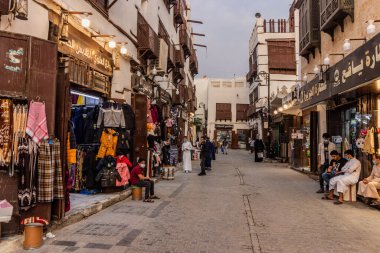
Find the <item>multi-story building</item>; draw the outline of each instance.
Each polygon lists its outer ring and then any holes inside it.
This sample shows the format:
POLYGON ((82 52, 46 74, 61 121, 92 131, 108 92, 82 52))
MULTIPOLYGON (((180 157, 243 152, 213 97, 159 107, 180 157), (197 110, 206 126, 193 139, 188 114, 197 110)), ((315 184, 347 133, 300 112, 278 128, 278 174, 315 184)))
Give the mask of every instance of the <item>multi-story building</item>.
MULTIPOLYGON (((0 63, 0 97, 29 101, 37 99, 45 102, 49 134, 58 138, 62 145, 62 150, 66 150, 66 144, 70 115, 77 107, 85 105, 91 106, 100 105, 102 101, 117 103, 119 107, 125 104, 131 105, 135 113, 133 143, 131 158, 135 164, 137 157, 147 157, 147 113, 150 103, 159 106, 164 117, 175 117, 178 126, 177 139, 180 143, 183 135, 189 132, 189 115, 194 114, 197 104, 195 94, 194 77, 198 71, 198 64, 192 31, 191 14, 189 2, 185 0, 131 0, 127 1, 109 0, 0 0, 0 63)), ((53 216, 59 219, 64 215, 64 201, 57 201, 56 209, 51 205, 37 205, 34 214, 49 219, 53 216)), ((17 184, 14 178, 7 178, 1 185, 8 187, 10 195, 5 197, 11 200, 17 199, 17 184)), ((20 224, 20 221, 12 220, 12 224, 20 224)), ((66 155, 63 155, 64 168, 66 155)))
MULTIPOLYGON (((249 46, 249 71, 246 78, 250 85, 249 93, 250 107, 248 111, 248 116, 250 120, 251 130, 251 137, 257 139, 262 139, 266 144, 269 152, 269 148, 279 141, 272 138, 274 130, 279 130, 272 123, 276 119, 272 117, 277 111, 277 105, 282 106, 275 101, 281 99, 276 95, 286 91, 296 84, 297 76, 295 36, 295 21, 298 17, 296 12, 291 9, 289 20, 281 19, 277 20, 271 19, 267 20, 261 17, 261 14, 256 13, 256 23, 252 31, 249 46)), ((277 117, 282 116, 280 113, 277 117)))
MULTIPOLYGON (((322 140, 321 136, 325 131, 331 134, 338 150, 342 152, 349 148, 354 149, 363 165, 362 176, 368 176, 368 156, 356 144, 357 139, 365 138, 367 132, 373 129, 375 133, 379 128, 379 92, 378 85, 380 78, 379 70, 380 64, 379 50, 380 38, 378 21, 380 16, 377 10, 380 4, 377 0, 348 1, 338 0, 297 0, 296 5, 300 13, 300 39, 299 43, 302 60, 302 73, 305 82, 301 89, 300 96, 300 107, 302 111, 302 124, 298 130, 303 132, 302 137, 303 148, 299 151, 299 155, 307 166, 313 171, 317 171, 318 158, 317 153, 318 144, 322 140)), ((378 143, 374 149, 378 150, 378 143)))
POLYGON ((249 127, 247 119, 247 113, 249 105, 249 86, 244 77, 238 77, 231 79, 220 79, 203 77, 203 78, 195 80, 197 90, 204 90, 207 86, 207 102, 204 102, 205 107, 201 103, 198 109, 199 115, 206 110, 207 114, 207 134, 210 138, 222 142, 225 138, 230 144, 233 149, 241 148, 245 148, 248 137, 249 127))

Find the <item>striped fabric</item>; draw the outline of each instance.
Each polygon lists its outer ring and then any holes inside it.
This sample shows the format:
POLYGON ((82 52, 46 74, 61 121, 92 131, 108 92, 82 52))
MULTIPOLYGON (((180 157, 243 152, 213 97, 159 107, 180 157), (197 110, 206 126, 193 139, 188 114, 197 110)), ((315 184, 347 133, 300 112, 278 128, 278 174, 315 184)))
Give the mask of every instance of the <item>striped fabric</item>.
POLYGON ((54 140, 52 145, 50 145, 48 140, 43 140, 40 145, 39 149, 38 168, 38 193, 37 198, 38 202, 46 203, 47 202, 52 202, 54 198, 59 199, 64 199, 63 185, 62 170, 60 152, 60 143, 58 140, 54 140))

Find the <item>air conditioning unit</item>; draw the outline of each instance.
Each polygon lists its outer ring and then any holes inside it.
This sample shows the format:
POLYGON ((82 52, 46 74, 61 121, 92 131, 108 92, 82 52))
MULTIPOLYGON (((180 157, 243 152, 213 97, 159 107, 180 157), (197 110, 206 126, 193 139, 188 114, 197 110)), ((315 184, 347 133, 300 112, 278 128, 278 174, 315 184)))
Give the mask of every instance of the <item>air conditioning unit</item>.
POLYGON ((169 49, 168 45, 165 41, 164 39, 160 39, 159 56, 158 60, 156 60, 156 64, 155 65, 158 72, 159 73, 166 73, 167 69, 168 55, 169 49))

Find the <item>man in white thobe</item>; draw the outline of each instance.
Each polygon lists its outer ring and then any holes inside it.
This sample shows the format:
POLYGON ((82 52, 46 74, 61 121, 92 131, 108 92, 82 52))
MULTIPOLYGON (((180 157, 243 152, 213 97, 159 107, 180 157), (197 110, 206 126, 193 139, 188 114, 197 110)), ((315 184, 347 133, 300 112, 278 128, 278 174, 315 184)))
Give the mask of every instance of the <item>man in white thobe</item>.
POLYGON ((187 137, 184 137, 184 140, 182 145, 183 157, 183 169, 185 173, 188 173, 192 171, 191 155, 191 151, 193 148, 193 147, 190 141, 188 141, 187 137))
POLYGON ((365 196, 363 197, 367 198, 366 202, 369 199, 374 199, 374 200, 371 205, 380 205, 380 196, 379 192, 380 188, 380 154, 375 154, 377 155, 373 155, 373 161, 374 165, 371 173, 369 177, 365 178, 361 181, 359 182, 358 195, 365 196))
POLYGON ((333 203, 336 204, 343 204, 343 195, 349 188, 349 186, 357 183, 359 179, 361 169, 361 165, 360 161, 355 158, 352 150, 348 150, 344 152, 344 153, 348 161, 342 169, 341 172, 339 172, 335 175, 339 175, 330 179, 330 185, 329 189, 330 189, 327 199, 333 199, 333 195, 335 190, 339 193, 339 200, 333 203))

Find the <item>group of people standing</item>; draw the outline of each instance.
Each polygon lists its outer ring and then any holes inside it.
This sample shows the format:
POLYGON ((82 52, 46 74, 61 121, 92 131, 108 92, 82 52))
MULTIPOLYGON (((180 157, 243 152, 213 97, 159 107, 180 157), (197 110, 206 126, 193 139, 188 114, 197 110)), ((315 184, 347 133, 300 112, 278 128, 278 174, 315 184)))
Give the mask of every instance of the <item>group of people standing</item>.
MULTIPOLYGON (((335 144, 330 141, 330 135, 327 133, 323 133, 323 142, 319 144, 318 160, 319 164, 319 176, 320 188, 316 193, 326 193, 321 199, 328 200, 334 200, 334 192, 339 194, 339 199, 333 203, 336 204, 343 204, 343 195, 348 191, 350 186, 358 183, 361 170, 361 164, 359 160, 355 158, 353 150, 345 150, 343 159, 342 155, 336 150, 335 144)), ((380 188, 380 155, 376 154, 373 157, 373 167, 371 175, 359 182, 358 194, 364 197, 367 201, 371 201, 373 205, 380 205, 380 196, 378 191, 380 188)))

